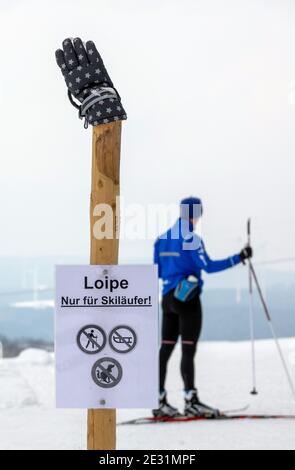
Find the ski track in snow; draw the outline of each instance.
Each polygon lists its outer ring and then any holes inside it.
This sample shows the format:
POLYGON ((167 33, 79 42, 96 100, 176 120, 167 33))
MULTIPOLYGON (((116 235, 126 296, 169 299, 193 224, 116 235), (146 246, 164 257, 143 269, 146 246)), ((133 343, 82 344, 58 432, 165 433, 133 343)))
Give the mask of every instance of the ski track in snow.
MULTIPOLYGON (((17 358, 0 360, 0 449, 86 449, 86 410, 57 410, 54 405, 54 355, 41 350, 26 350, 17 358)), ((255 397, 248 395, 251 387, 250 352, 249 342, 231 343, 214 342, 208 343, 200 343, 196 363, 196 375, 201 399, 208 403, 223 409, 239 408, 250 402, 248 413, 287 414, 295 414, 295 406, 274 345, 272 340, 257 341, 257 370, 259 395, 255 397)), ((273 420, 264 421, 218 421, 169 424, 160 423, 152 425, 124 426, 117 428, 117 449, 124 449, 294 449, 295 421, 273 420)), ((167 386, 170 402, 181 409, 183 405, 182 384, 179 375, 179 348, 177 348, 169 364, 169 372, 167 386)), ((293 378, 295 382, 295 338, 280 340, 293 378)), ((149 415, 150 410, 118 410, 118 421, 149 415)))

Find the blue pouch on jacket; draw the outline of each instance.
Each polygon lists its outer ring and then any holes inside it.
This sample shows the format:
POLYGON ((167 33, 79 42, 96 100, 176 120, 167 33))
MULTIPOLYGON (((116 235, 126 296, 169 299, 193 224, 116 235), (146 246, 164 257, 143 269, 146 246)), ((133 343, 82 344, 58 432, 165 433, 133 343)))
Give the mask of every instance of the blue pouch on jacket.
POLYGON ((188 279, 183 279, 183 280, 179 282, 174 291, 174 297, 178 300, 184 302, 186 302, 192 299, 199 291, 198 285, 198 281, 196 280, 192 281, 188 279))

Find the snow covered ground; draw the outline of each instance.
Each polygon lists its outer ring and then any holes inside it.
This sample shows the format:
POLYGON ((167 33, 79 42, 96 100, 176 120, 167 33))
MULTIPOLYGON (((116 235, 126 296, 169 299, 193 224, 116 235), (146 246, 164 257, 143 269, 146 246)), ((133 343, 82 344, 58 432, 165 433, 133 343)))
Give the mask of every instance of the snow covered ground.
MULTIPOLYGON (((86 412, 82 410, 56 410, 54 406, 54 356, 42 350, 26 350, 18 358, 0 360, 0 449, 86 449, 86 412)), ((251 403, 247 413, 295 414, 295 403, 292 398, 273 343, 269 340, 257 342, 257 365, 259 395, 255 397, 249 396, 250 382, 250 345, 246 342, 237 343, 205 342, 200 344, 196 362, 197 382, 203 400, 224 410, 239 407, 251 403)), ((189 423, 130 426, 117 426, 117 449, 288 449, 295 450, 295 421, 279 420, 258 421, 194 422, 189 423)), ((168 387, 170 391, 169 398, 172 403, 182 407, 182 387, 178 372, 179 366, 179 350, 177 350, 169 365, 169 374, 168 387)), ((295 382, 295 338, 280 340, 295 382)), ((118 410, 118 420, 147 415, 149 410, 118 410)))

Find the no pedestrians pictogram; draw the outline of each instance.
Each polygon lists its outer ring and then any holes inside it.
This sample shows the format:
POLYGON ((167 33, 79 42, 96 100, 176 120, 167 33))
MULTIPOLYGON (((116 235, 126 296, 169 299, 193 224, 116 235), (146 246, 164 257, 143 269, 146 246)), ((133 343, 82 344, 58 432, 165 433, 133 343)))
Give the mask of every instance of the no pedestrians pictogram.
POLYGON ((88 354, 95 354, 101 351, 105 347, 106 341, 106 335, 103 329, 97 325, 90 324, 92 325, 87 325, 80 329, 77 335, 77 344, 80 349, 84 352, 88 354))

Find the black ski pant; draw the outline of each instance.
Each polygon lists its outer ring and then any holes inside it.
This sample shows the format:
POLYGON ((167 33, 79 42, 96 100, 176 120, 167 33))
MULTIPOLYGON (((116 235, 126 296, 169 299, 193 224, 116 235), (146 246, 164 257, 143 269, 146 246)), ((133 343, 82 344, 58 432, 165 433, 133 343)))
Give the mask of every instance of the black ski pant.
POLYGON ((184 384, 184 390, 190 390, 195 388, 194 379, 194 358, 196 351, 197 343, 201 332, 202 324, 202 309, 199 294, 192 299, 186 302, 181 302, 174 297, 174 290, 170 290, 162 299, 162 309, 163 313, 162 322, 162 340, 160 350, 160 392, 165 391, 165 382, 168 362, 170 357, 177 342, 179 336, 181 336, 181 345, 182 351, 180 368, 182 377, 184 384))

